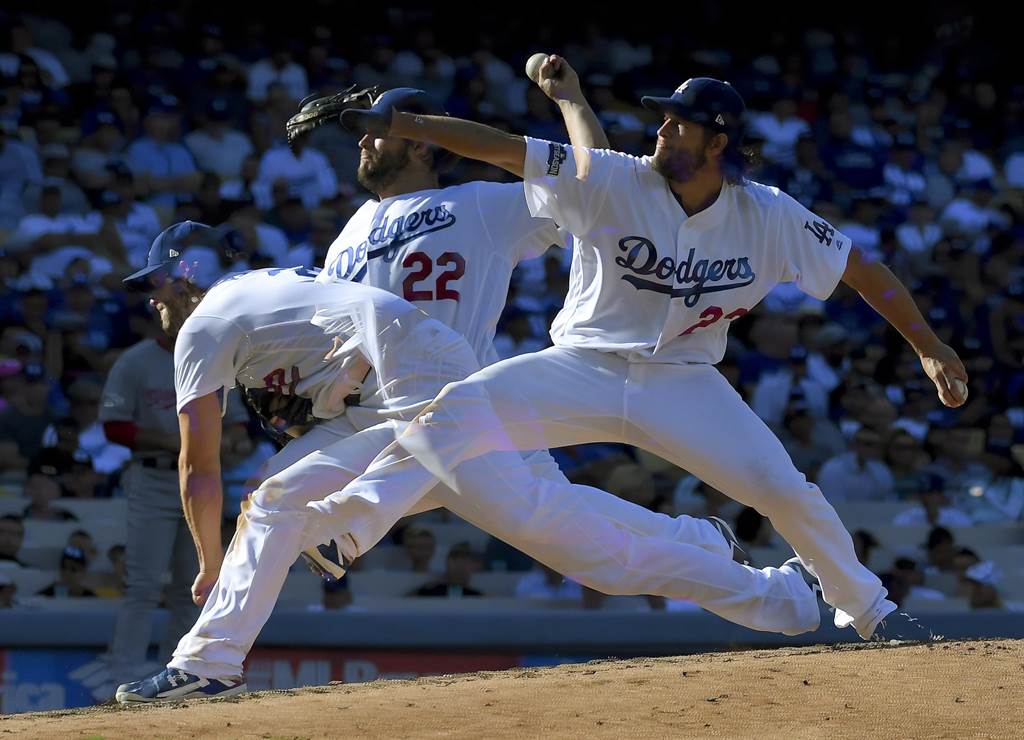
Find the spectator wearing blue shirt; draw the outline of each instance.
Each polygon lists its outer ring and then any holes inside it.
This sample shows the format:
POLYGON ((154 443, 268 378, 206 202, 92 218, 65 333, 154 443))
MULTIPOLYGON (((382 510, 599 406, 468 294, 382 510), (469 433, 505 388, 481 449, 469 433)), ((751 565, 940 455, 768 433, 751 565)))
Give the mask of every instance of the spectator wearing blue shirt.
POLYGON ((179 127, 178 100, 172 96, 163 96, 150 106, 143 121, 144 135, 133 143, 128 150, 128 162, 140 186, 151 195, 147 201, 156 208, 173 209, 178 195, 185 195, 199 186, 200 176, 192 156, 186 147, 178 141, 179 127))

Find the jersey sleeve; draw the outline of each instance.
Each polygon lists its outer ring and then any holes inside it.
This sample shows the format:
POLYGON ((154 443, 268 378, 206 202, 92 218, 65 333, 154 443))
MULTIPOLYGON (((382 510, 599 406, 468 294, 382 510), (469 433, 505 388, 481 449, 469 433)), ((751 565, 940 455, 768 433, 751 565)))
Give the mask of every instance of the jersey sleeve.
POLYGON ((780 193, 777 208, 776 249, 780 259, 780 282, 793 281, 804 292, 818 299, 825 300, 831 295, 844 273, 852 244, 850 239, 788 195, 780 193))
POLYGON ((552 245, 565 246, 565 236, 550 218, 535 218, 531 213, 519 184, 481 182, 475 183, 478 211, 491 250, 505 252, 514 263, 542 255, 552 245))
POLYGON ((589 149, 526 137, 527 151, 524 166, 524 186, 528 208, 534 217, 549 218, 577 236, 585 234, 592 229, 603 206, 617 170, 631 164, 632 157, 608 150, 589 149))
POLYGON ((135 421, 137 392, 136 379, 139 374, 131 372, 126 354, 122 354, 110 369, 103 388, 98 415, 99 422, 116 421, 135 421))
POLYGON ((192 316, 186 321, 174 344, 176 406, 178 413, 189 401, 219 391, 225 392, 234 387, 236 373, 235 358, 243 338, 242 332, 233 322, 213 317, 192 316))

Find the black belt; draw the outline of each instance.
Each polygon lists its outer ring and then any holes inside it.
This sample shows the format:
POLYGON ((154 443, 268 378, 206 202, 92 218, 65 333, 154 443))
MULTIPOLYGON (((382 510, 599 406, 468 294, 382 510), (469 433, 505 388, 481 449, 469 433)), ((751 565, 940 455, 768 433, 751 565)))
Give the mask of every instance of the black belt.
POLYGON ((177 459, 162 457, 141 457, 135 461, 143 467, 161 470, 177 470, 177 459))

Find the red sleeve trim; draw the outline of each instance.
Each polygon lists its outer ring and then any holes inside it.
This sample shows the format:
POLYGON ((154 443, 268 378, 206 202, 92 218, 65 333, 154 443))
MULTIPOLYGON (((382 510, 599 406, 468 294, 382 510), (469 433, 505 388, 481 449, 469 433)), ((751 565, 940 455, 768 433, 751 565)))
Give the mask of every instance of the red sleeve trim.
POLYGON ((139 429, 135 423, 128 421, 106 421, 103 425, 105 435, 108 441, 134 449, 136 443, 136 439, 139 429))

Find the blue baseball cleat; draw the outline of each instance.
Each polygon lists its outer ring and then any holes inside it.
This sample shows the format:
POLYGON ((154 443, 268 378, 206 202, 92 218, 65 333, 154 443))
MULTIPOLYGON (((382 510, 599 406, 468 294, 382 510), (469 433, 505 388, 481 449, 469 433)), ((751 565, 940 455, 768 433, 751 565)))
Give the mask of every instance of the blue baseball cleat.
POLYGON ((158 702, 175 702, 190 698, 226 697, 245 693, 248 689, 243 679, 205 679, 179 669, 168 667, 159 673, 149 678, 120 685, 115 692, 116 701, 122 705, 158 702))

